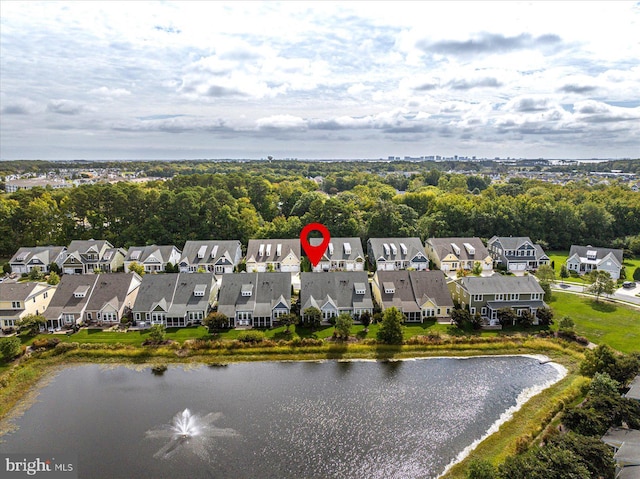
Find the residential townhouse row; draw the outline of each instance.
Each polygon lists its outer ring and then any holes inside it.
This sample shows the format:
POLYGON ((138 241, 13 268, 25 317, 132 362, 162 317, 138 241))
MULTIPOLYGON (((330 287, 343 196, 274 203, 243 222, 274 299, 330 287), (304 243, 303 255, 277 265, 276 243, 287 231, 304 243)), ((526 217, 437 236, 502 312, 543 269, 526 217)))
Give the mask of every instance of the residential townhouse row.
MULTIPOLYGON (((301 247, 299 239, 253 239, 248 242, 246 253, 243 257, 241 242, 236 240, 187 241, 182 250, 173 245, 134 246, 128 249, 116 248, 106 240, 73 240, 68 247, 46 246, 20 248, 10 260, 12 271, 19 273, 29 273, 35 266, 48 273, 51 264, 55 263, 66 274, 89 274, 97 271, 104 272, 128 271, 133 262, 141 264, 147 273, 163 272, 169 263, 182 272, 202 271, 223 274, 234 272, 244 256, 247 271, 265 272, 269 271, 300 272, 301 247)), ((479 238, 429 238, 424 246, 418 237, 394 238, 372 238, 368 240, 366 258, 360 239, 356 237, 332 238, 319 263, 313 267, 313 271, 364 271, 366 260, 377 270, 400 270, 405 269, 428 270, 430 260, 435 267, 447 273, 454 273, 459 269, 472 270, 476 263, 481 263, 482 271, 490 273, 498 265, 509 271, 531 271, 551 262, 542 248, 527 237, 494 237, 485 246, 479 238)), ((321 239, 310 239, 311 246, 320 245, 321 239)), ((597 248, 573 246, 572 251, 576 248, 586 248, 598 252, 597 248)), ((578 272, 587 272, 586 267, 577 267, 578 272)), ((621 267, 621 258, 613 256, 621 267)), ((612 267, 612 276, 616 277, 612 267)), ((613 252, 622 250, 606 250, 613 252)))
MULTIPOLYGON (((182 327, 200 323, 211 311, 216 310, 229 317, 229 326, 269 328, 278 324, 278 318, 292 310, 292 272, 242 272, 217 276, 213 273, 173 273, 139 276, 135 273, 108 273, 96 275, 64 275, 57 286, 34 283, 0 283, 0 323, 4 329, 15 327, 18 320, 28 314, 41 314, 47 319, 47 329, 54 330, 88 324, 104 326, 118 324, 124 316, 130 317, 141 327, 158 324, 174 327, 182 327)), ((363 313, 373 314, 375 304, 383 311, 391 307, 399 308, 408 323, 431 321, 450 322, 454 301, 485 318, 487 325, 495 324, 498 310, 506 307, 514 309, 518 315, 527 310, 535 316, 538 309, 546 307, 543 301, 544 291, 532 276, 515 276, 463 277, 449 282, 442 271, 410 270, 388 271, 376 271, 370 282, 366 271, 310 272, 300 274, 301 286, 298 303, 301 316, 310 306, 319 309, 324 323, 343 313, 349 313, 357 321, 363 313)))

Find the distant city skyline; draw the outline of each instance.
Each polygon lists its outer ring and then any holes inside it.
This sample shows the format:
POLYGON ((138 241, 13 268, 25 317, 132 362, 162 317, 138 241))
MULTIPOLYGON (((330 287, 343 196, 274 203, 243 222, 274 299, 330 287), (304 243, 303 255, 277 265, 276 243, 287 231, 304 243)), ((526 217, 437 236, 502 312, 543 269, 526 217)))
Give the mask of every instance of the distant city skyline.
POLYGON ((435 156, 450 157, 558 159, 638 158, 640 147, 640 2, 169 2, 3 2, 0 20, 0 159, 86 160, 153 159, 260 159, 265 157, 311 159, 378 159, 435 156))

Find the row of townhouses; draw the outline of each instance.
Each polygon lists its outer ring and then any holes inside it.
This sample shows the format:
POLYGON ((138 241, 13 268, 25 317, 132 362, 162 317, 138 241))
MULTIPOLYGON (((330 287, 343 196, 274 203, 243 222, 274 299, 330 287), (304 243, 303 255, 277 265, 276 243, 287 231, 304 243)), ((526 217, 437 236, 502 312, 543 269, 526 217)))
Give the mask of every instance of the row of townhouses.
MULTIPOLYGON (((130 317, 141 327, 162 323, 168 327, 181 327, 198 324, 214 309, 228 317, 230 327, 250 327, 269 328, 277 325, 280 316, 291 312, 292 304, 291 272, 244 272, 217 276, 213 273, 170 273, 139 276, 135 273, 108 273, 96 275, 64 275, 57 286, 31 282, 0 284, 0 324, 5 329, 15 327, 18 320, 28 314, 42 314, 47 320, 47 329, 54 330, 90 324, 103 326, 117 324, 126 316, 130 317)), ((464 277, 449 282, 442 271, 411 270, 376 271, 371 281, 366 271, 310 272, 300 274, 299 310, 303 317, 307 309, 313 307, 321 311, 323 322, 346 312, 357 320, 364 313, 374 314, 374 303, 383 311, 391 307, 399 309, 410 324, 432 321, 449 322, 455 301, 472 312, 482 314, 488 325, 496 323, 499 309, 512 308, 519 315, 526 310, 535 315, 537 310, 546 307, 543 301, 544 292, 533 276, 510 276, 464 277)))
MULTIPOLYGON (((493 237, 485 244, 478 238, 429 238, 424 247, 418 237, 396 238, 372 238, 367 241, 367 258, 358 237, 332 238, 322 258, 312 271, 364 271, 366 260, 377 270, 428 270, 430 261, 438 269, 450 275, 460 269, 470 270, 480 263, 482 272, 491 273, 496 266, 513 272, 534 271, 542 264, 551 264, 542 247, 527 237, 493 237)), ((132 263, 140 263, 147 273, 164 272, 168 264, 176 266, 180 272, 209 272, 217 274, 227 274, 235 271, 243 258, 241 241, 226 240, 187 241, 182 250, 173 245, 134 246, 128 249, 116 248, 105 240, 73 240, 68 247, 54 246, 22 247, 9 261, 13 272, 29 273, 35 266, 48 273, 51 263, 57 264, 64 274, 89 274, 97 271, 104 272, 128 271, 132 263)), ((299 239, 251 239, 248 243, 245 259, 247 272, 300 272, 301 248, 299 239)), ((609 271, 613 279, 619 279, 622 263, 622 250, 572 245, 566 268, 581 274, 597 269, 609 271)), ((319 239, 311 239, 309 244, 316 246, 321 243, 319 239)))

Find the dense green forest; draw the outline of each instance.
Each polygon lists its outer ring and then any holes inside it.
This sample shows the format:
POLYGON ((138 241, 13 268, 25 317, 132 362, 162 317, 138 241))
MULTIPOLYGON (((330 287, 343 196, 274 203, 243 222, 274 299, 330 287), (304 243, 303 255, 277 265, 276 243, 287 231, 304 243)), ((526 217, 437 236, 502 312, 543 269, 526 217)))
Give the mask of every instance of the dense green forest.
MULTIPOLYGON (((392 162, 369 163, 271 162, 167 163, 193 169, 168 180, 137 183, 96 184, 56 190, 37 188, 0 195, 0 256, 10 256, 21 246, 54 244, 67 245, 73 239, 103 238, 118 246, 153 244, 174 244, 181 248, 185 241, 195 239, 239 239, 245 244, 250 237, 297 237, 304 224, 317 221, 325 224, 333 236, 360 236, 364 243, 370 237, 399 236, 418 236, 423 239, 433 236, 476 236, 487 239, 494 235, 528 236, 552 249, 568 249, 572 243, 629 248, 640 254, 640 195, 621 184, 591 186, 579 180, 562 186, 540 181, 517 178, 494 184, 483 174, 448 173, 416 163, 392 162), (219 173, 197 173, 198 169, 220 169, 219 173), (316 176, 323 176, 322 186, 311 180, 316 176)), ((118 163, 118 168, 133 172, 138 164, 118 163)), ((471 163, 479 170, 483 164, 471 163)))

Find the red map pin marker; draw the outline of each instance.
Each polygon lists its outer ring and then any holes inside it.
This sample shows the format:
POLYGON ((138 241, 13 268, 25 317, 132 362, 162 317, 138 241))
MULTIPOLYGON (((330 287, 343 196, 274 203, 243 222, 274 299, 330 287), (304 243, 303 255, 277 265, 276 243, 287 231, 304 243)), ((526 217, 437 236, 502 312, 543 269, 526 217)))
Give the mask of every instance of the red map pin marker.
POLYGON ((310 223, 303 228, 300 235, 301 244, 303 249, 313 266, 315 266, 319 263, 329 244, 330 240, 330 234, 327 228, 322 223, 310 223), (322 235, 322 242, 317 247, 310 244, 307 237, 311 231, 319 231, 322 235))

